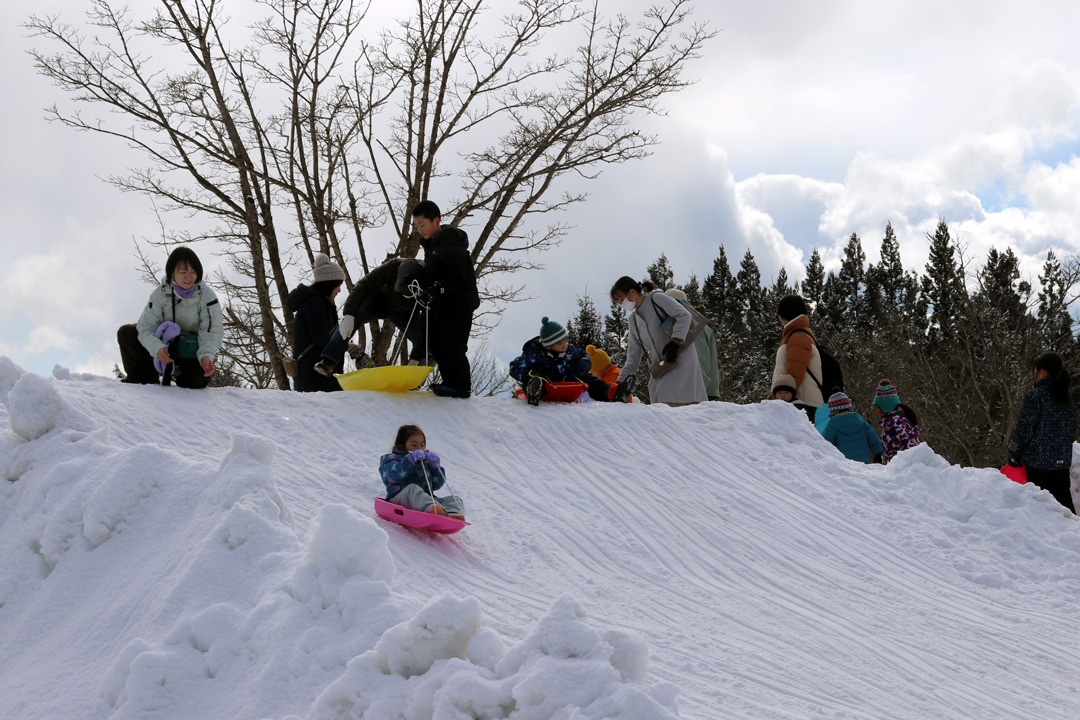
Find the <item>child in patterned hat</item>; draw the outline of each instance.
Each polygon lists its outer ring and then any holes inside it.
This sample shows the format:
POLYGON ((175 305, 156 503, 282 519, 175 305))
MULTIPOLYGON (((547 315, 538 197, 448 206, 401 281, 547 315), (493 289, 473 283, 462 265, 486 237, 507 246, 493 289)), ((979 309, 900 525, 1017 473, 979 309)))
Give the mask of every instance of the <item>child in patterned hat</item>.
POLYGON ((909 407, 901 403, 895 388, 888 379, 882 379, 876 389, 874 402, 875 410, 879 418, 879 424, 883 428, 881 439, 883 447, 882 462, 887 463, 900 451, 916 446, 921 443, 921 433, 915 412, 909 407))
POLYGON ((591 372, 590 356, 583 350, 569 344, 567 331, 561 324, 544 316, 542 322, 540 335, 530 340, 523 346, 521 355, 510 363, 509 374, 523 384, 525 396, 530 405, 538 405, 544 394, 546 383, 563 382, 584 382, 589 397, 597 401, 626 402, 634 390, 634 381, 631 377, 621 384, 605 382, 591 372))
POLYGON ((838 388, 834 388, 833 394, 829 397, 828 404, 830 418, 822 436, 835 446, 849 459, 869 464, 881 461, 882 444, 877 434, 869 424, 854 411, 851 399, 838 388))

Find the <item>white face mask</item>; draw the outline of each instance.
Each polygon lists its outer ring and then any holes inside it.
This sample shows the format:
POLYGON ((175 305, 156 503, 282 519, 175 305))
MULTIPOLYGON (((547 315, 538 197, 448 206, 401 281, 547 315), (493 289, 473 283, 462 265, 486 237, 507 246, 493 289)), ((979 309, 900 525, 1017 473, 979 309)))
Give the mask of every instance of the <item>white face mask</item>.
POLYGON ((636 302, 626 297, 620 304, 620 305, 628 315, 636 310, 636 302))

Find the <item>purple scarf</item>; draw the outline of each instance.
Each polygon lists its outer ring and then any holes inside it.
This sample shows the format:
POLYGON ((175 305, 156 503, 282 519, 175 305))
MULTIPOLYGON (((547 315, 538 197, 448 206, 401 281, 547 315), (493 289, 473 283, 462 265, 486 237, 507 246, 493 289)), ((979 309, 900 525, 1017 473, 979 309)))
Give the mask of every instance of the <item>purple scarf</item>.
POLYGON ((199 282, 195 283, 191 288, 185 290, 179 286, 175 282, 171 282, 171 285, 176 295, 183 299, 188 299, 192 297, 199 288, 200 284, 199 282))

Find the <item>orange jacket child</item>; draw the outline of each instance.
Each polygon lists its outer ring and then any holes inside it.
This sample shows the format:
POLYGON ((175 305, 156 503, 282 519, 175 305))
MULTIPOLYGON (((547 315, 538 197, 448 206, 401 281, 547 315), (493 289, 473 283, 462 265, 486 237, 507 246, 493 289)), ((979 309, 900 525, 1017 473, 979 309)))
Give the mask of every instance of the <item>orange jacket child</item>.
POLYGON ((586 349, 591 362, 591 373, 606 382, 611 383, 617 382, 618 377, 621 369, 613 364, 608 354, 603 349, 598 349, 593 345, 588 345, 586 349))

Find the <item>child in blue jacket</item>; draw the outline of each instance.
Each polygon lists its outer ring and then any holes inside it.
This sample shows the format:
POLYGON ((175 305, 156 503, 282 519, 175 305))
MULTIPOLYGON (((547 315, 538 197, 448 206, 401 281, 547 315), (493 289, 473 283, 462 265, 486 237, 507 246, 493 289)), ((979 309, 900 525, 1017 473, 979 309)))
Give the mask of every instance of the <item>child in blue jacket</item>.
POLYGON ((441 497, 434 496, 427 491, 430 486, 432 493, 445 485, 445 472, 441 467, 441 461, 438 455, 426 450, 426 437, 421 429, 413 424, 399 427, 392 451, 380 458, 380 474, 387 489, 386 501, 414 510, 441 515, 464 521, 463 500, 453 495, 441 497))
POLYGON ((621 384, 605 382, 591 372, 592 362, 587 352, 568 343, 568 331, 559 323, 543 317, 541 327, 541 334, 527 342, 522 349, 522 354, 510 362, 509 374, 521 383, 530 405, 538 405, 544 394, 544 383, 565 382, 584 382, 589 397, 596 401, 627 402, 634 389, 634 378, 629 378, 621 384))
POLYGON ((835 446, 849 459, 869 464, 880 462, 883 448, 880 438, 871 426, 853 410, 850 398, 836 387, 829 398, 828 405, 830 418, 822 436, 835 446))

